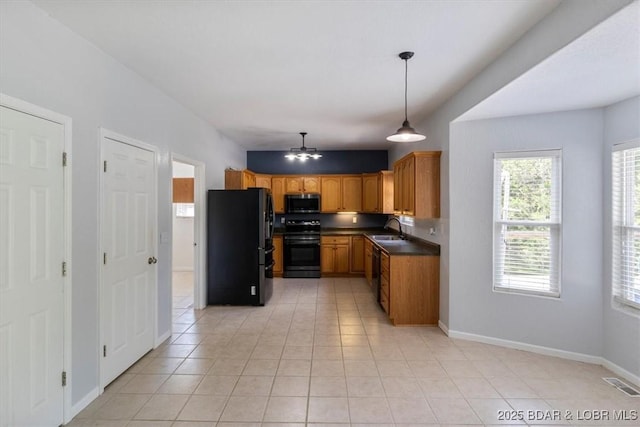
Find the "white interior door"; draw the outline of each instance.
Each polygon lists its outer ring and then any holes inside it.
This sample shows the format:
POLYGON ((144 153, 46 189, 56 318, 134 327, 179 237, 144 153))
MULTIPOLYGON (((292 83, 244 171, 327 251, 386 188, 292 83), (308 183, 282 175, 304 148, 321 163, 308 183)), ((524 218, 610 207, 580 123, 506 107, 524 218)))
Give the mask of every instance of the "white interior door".
POLYGON ((62 160, 65 126, 2 106, 0 110, 0 426, 60 425, 63 421, 63 389, 61 379, 63 368, 64 307, 64 284, 62 268, 64 257, 64 180, 62 160))
POLYGON ((129 367, 153 347, 156 281, 156 200, 155 195, 156 175, 155 152, 107 137, 102 137, 103 162, 102 215, 102 243, 103 249, 101 291, 101 334, 103 341, 101 371, 101 383, 104 387, 129 367))

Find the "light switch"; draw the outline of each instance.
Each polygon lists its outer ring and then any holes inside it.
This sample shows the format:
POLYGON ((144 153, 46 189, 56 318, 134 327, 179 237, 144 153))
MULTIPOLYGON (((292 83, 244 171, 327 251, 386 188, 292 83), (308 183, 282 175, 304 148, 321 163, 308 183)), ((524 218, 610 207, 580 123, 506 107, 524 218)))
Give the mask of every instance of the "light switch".
POLYGON ((355 223, 353 224, 357 223, 357 216, 353 216, 352 221, 352 223, 355 223))

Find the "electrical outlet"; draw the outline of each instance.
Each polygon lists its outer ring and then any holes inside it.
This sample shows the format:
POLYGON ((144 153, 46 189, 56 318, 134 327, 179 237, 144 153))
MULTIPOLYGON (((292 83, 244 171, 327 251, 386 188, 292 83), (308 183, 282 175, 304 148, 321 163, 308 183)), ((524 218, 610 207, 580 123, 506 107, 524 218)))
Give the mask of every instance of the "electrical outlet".
POLYGON ((352 223, 355 223, 353 224, 357 223, 357 216, 353 216, 352 219, 352 223))
POLYGON ((283 224, 285 223, 285 217, 281 217, 281 222, 280 220, 281 224, 283 224))

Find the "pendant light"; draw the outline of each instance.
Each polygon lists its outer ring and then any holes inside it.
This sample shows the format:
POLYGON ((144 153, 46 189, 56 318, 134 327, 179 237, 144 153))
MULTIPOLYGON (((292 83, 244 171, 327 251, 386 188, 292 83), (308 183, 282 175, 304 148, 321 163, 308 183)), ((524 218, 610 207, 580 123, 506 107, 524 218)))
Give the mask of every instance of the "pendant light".
POLYGON ((404 94, 405 104, 404 103, 405 111, 405 118, 401 128, 398 129, 396 133, 386 138, 388 141, 395 142, 415 142, 423 140, 427 137, 418 133, 411 127, 407 117, 407 83, 408 61, 414 54, 414 52, 403 52, 399 54, 400 58, 405 61, 405 90, 404 94))
POLYGON ((291 161, 298 159, 302 162, 305 162, 308 158, 319 159, 323 155, 318 153, 316 148, 306 148, 304 140, 308 132, 299 132, 302 137, 302 147, 298 148, 291 148, 289 152, 284 157, 291 161))

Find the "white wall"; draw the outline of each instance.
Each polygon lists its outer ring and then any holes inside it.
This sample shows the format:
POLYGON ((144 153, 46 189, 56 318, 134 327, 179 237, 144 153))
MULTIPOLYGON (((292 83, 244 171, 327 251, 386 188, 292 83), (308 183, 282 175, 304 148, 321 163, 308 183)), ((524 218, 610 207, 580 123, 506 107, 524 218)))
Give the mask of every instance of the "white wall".
MULTIPOLYGON (((194 217, 180 217, 176 216, 176 203, 173 206, 173 228, 172 251, 172 271, 194 271, 194 217)), ((194 166, 174 161, 172 162, 173 178, 192 178, 196 175, 194 166)))
POLYGON ((602 355, 602 312, 601 308, 602 266, 602 144, 603 118, 601 109, 576 111, 455 123, 451 129, 450 199, 451 207, 450 259, 451 265, 451 295, 450 330, 519 342, 593 356, 602 355), (498 151, 537 150, 562 148, 562 277, 560 298, 546 298, 492 292, 493 154, 498 151))
POLYGON ((451 210, 449 204, 451 191, 449 187, 450 165, 457 160, 449 154, 449 127, 451 122, 474 106, 598 24, 617 11, 632 2, 632 0, 613 0, 609 1, 587 0, 569 0, 563 2, 517 41, 499 57, 468 83, 442 106, 423 120, 409 116, 415 128, 427 136, 426 140, 417 144, 399 144, 391 148, 389 158, 390 165, 409 151, 430 150, 441 150, 441 218, 433 221, 417 221, 414 228, 408 228, 409 233, 424 239, 435 241, 441 245, 440 280, 440 319, 446 328, 451 321, 450 307, 456 303, 450 296, 450 288, 457 286, 450 277, 450 272, 459 267, 450 263, 449 229, 453 227, 449 220, 451 210), (436 226, 437 236, 430 236, 428 232, 430 226, 436 226))
MULTIPOLYGON (((73 277, 72 330, 72 406, 98 387, 98 287, 98 163, 99 157, 98 128, 103 127, 156 146, 159 150, 159 168, 158 219, 159 231, 170 232, 172 224, 170 151, 192 158, 200 159, 206 166, 206 188, 223 188, 223 172, 225 167, 243 168, 246 164, 246 151, 225 138, 209 125, 143 79, 55 20, 28 1, 4 2, 0 3, 0 92, 71 117, 73 121, 73 257, 71 265, 73 277)), ((160 244, 158 255, 158 336, 170 331, 171 313, 170 285, 171 262, 171 244, 160 244)))
POLYGON ((611 149, 614 144, 640 138, 640 97, 635 97, 608 107, 604 110, 604 131, 603 158, 604 182, 603 187, 604 227, 604 258, 603 281, 604 347, 604 358, 640 378, 640 318, 632 316, 612 307, 611 292, 611 230, 612 226, 611 209, 611 149))

